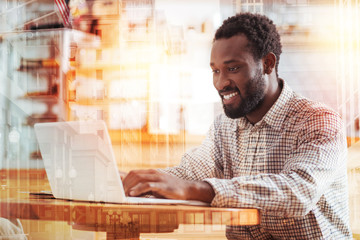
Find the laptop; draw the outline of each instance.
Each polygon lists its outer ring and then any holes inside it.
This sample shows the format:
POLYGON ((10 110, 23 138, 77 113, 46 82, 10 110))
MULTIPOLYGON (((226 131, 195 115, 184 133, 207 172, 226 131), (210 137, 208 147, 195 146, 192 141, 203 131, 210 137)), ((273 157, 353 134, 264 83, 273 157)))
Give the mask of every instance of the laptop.
POLYGON ((124 190, 119 174, 110 138, 104 121, 98 120, 96 121, 80 121, 64 122, 38 123, 34 126, 44 165, 51 188, 52 193, 55 198, 62 199, 99 202, 111 203, 142 204, 163 204, 186 205, 209 206, 208 203, 197 201, 136 197, 126 197, 124 190))

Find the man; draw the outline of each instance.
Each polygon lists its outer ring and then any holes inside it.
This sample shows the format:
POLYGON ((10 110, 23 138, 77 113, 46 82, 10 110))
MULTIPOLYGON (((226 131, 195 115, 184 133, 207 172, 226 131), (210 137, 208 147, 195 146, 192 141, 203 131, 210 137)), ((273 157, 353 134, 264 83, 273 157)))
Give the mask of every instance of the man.
POLYGON ((313 102, 297 95, 290 88, 285 81, 279 78, 277 72, 281 51, 280 37, 273 22, 266 17, 257 14, 243 13, 227 19, 217 31, 213 42, 210 65, 213 71, 213 83, 220 95, 226 115, 218 116, 211 127, 206 138, 199 147, 185 154, 179 166, 161 170, 141 170, 131 171, 123 180, 126 193, 131 196, 137 196, 151 192, 156 195, 167 198, 188 199, 206 201, 217 207, 260 208, 262 220, 260 226, 246 227, 228 227, 227 234, 228 239, 351 239, 348 212, 346 164, 346 143, 342 122, 338 114, 321 104, 313 102))

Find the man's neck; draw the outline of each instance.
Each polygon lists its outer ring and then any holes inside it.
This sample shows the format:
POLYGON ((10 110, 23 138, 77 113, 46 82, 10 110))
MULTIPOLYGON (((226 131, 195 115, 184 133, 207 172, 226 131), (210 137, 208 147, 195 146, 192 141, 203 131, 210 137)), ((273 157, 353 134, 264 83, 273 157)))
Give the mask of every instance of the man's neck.
POLYGON ((283 86, 282 82, 278 78, 274 78, 276 79, 270 80, 271 84, 269 84, 269 88, 267 94, 259 105, 254 111, 249 114, 246 115, 247 120, 252 124, 254 125, 262 119, 274 104, 279 97, 281 93, 283 86))

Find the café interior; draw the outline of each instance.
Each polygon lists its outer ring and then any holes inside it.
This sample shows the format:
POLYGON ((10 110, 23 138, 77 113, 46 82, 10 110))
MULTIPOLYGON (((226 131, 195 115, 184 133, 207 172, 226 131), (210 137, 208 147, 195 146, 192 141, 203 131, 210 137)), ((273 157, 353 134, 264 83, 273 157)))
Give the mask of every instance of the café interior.
MULTIPOLYGON (((348 168, 350 219, 354 239, 360 239, 360 5, 360 0, 150 0, 2 0, 0 7, 0 199, 19 199, 13 204, 21 202, 22 196, 31 192, 50 189, 34 128, 35 123, 51 122, 103 120, 106 124, 110 137, 118 169, 126 172, 135 169, 164 168, 179 164, 182 154, 201 143, 215 117, 223 111, 221 101, 212 83, 212 72, 209 66, 209 58, 214 32, 226 18, 240 12, 250 12, 264 14, 274 21, 281 36, 283 50, 279 67, 279 76, 285 80, 293 90, 308 98, 324 103, 339 113, 345 121, 348 150, 348 168)), ((226 239, 225 232, 228 219, 235 213, 187 208, 174 212, 144 210, 140 213, 126 212, 112 208, 104 215, 96 215, 106 221, 135 221, 140 231, 139 235, 116 236, 98 223, 87 225, 78 224, 67 211, 80 207, 76 203, 66 202, 61 211, 65 212, 59 221, 50 217, 60 218, 56 208, 35 206, 31 211, 40 211, 44 219, 4 214, 7 208, 25 209, 25 205, 2 204, 0 210, 2 219, 10 221, 21 232, 7 238, 4 232, 0 239, 89 239, 93 240, 114 239, 226 239)), ((88 221, 95 210, 84 205, 84 222, 88 221)))

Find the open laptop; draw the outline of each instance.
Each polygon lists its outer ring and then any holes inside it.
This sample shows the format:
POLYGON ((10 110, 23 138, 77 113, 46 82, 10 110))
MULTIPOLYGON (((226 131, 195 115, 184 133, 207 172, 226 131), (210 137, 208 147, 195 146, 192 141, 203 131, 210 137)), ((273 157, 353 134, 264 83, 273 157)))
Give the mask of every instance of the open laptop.
POLYGON ((39 145, 48 179, 50 184, 52 193, 55 198, 63 199, 100 202, 115 203, 154 204, 174 204, 204 206, 208 206, 208 203, 196 201, 136 197, 126 197, 124 191, 117 167, 115 157, 110 139, 105 122, 100 120, 98 121, 83 121, 63 122, 41 123, 35 124, 35 132, 39 145))

